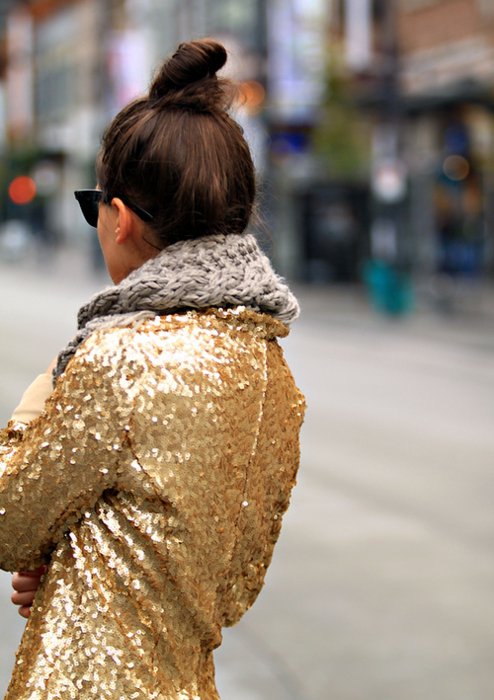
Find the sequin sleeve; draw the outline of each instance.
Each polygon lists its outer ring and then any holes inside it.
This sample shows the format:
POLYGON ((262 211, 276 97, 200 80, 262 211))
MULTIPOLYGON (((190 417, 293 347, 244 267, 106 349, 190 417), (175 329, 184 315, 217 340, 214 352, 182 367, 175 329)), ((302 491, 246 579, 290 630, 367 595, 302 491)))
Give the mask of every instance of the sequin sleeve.
POLYGON ((12 421, 0 435, 0 568, 6 570, 33 568, 46 560, 57 541, 82 512, 93 505, 104 490, 112 486, 116 477, 116 467, 125 447, 125 421, 130 411, 128 386, 132 381, 125 363, 114 361, 115 355, 126 351, 116 345, 112 335, 108 334, 102 338, 91 337, 73 359, 46 403, 43 413, 28 425, 12 421), (115 376, 116 366, 121 368, 122 376, 115 376))

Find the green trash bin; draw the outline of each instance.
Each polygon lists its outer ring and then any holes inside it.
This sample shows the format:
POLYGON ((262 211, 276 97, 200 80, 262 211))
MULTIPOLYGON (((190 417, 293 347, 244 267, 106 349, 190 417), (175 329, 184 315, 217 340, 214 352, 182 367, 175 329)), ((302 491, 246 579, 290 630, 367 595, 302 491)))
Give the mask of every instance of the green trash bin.
POLYGON ((365 268, 364 277, 373 306, 379 311, 391 316, 401 316, 411 312, 413 305, 413 293, 409 275, 398 270, 389 263, 374 260, 368 262, 365 268))

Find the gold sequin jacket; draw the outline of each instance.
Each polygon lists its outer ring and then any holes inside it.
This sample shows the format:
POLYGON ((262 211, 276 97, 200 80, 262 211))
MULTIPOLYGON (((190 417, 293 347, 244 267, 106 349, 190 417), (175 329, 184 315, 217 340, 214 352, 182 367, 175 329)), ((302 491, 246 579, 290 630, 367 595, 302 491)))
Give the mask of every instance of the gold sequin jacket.
POLYGON ((24 633, 6 700, 93 698, 104 700, 216 700, 212 652, 221 642, 221 626, 234 624, 254 601, 261 588, 293 486, 299 459, 299 433, 304 403, 284 359, 276 337, 287 335, 286 325, 267 315, 238 308, 177 313, 121 328, 97 330, 80 346, 46 403, 42 414, 27 425, 11 422, 2 435, 0 451, 0 567, 6 570, 30 569, 46 561, 49 565, 24 633))

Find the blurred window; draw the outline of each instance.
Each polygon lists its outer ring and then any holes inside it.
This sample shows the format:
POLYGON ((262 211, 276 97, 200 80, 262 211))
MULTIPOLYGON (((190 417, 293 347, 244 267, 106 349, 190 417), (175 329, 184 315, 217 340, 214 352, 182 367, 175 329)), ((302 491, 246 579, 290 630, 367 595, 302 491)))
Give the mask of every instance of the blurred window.
POLYGON ((68 8, 53 15, 39 25, 37 32, 37 49, 42 53, 52 51, 58 47, 67 43, 75 36, 77 28, 76 15, 72 8, 68 8))
POLYGON ((255 3, 247 3, 243 0, 216 0, 215 4, 211 4, 210 19, 210 24, 208 28, 210 31, 231 33, 242 40, 243 44, 250 48, 257 48, 252 45, 256 38, 257 7, 255 3))
POLYGON ((36 35, 36 72, 35 102, 38 119, 43 120, 65 117, 77 100, 77 70, 74 60, 74 45, 78 36, 77 14, 74 8, 67 8, 51 16, 39 25, 36 35))
POLYGON ((425 8, 432 5, 438 4, 440 0, 402 0, 400 9, 405 12, 411 12, 425 8))
POLYGON ((62 117, 67 114, 74 100, 74 88, 76 84, 74 72, 74 68, 68 64, 63 64, 59 65, 49 66, 40 73, 36 86, 36 108, 39 119, 43 120, 62 117))
MULTIPOLYGON (((336 27, 340 32, 344 32, 346 13, 347 9, 346 8, 348 0, 337 0, 333 13, 333 21, 336 27)), ((374 22, 382 20, 385 13, 387 0, 372 0, 371 5, 371 17, 374 22)), ((425 5, 437 0, 411 0, 419 3, 421 2, 425 5)), ((405 4, 407 0, 403 0, 403 4, 405 4)))

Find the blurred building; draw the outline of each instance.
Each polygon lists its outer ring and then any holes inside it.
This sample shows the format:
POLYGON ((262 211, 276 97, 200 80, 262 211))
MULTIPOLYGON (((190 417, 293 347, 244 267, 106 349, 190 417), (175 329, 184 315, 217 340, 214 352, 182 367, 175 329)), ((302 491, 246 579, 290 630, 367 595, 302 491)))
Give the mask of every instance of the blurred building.
POLYGON ((2 70, 0 77, 6 95, 3 125, 5 137, 3 145, 5 167, 2 176, 2 218, 27 219, 35 234, 48 240, 64 236, 77 236, 81 230, 73 216, 71 194, 73 190, 94 180, 94 175, 90 174, 91 165, 106 111, 106 94, 108 82, 107 62, 108 58, 106 32, 113 22, 113 13, 118 8, 116 3, 101 3, 96 0, 31 0, 27 2, 4 2, 1 44, 3 52, 2 70), (36 198, 27 204, 9 197, 8 185, 16 175, 33 178, 36 186, 36 198))
POLYGON ((405 124, 404 152, 409 170, 410 191, 409 196, 410 228, 417 260, 421 266, 452 275, 476 277, 486 272, 493 273, 494 199, 494 3, 484 0, 403 3, 403 8, 396 21, 401 51, 401 78, 405 124))
POLYGON ((494 4, 486 0, 402 0, 396 3, 383 0, 347 0, 334 3, 331 29, 336 41, 341 41, 346 60, 347 80, 354 101, 371 124, 370 190, 371 194, 369 254, 403 262, 420 274, 444 273, 452 276, 475 277, 493 272, 494 102, 494 4))
MULTIPOLYGON (((323 85, 327 4, 325 0, 304 3, 299 0, 111 0, 0 0, 0 148, 3 166, 0 170, 0 220, 25 219, 40 237, 60 239, 81 239, 89 233, 75 211, 72 192, 79 187, 91 187, 94 182, 94 160, 103 127, 122 105, 145 90, 155 67, 181 40, 208 35, 218 36, 229 47, 229 73, 244 83, 245 104, 236 114, 252 147, 261 182, 269 168, 277 189, 287 165, 296 178, 303 177, 311 158, 307 133, 313 124, 323 85), (9 185, 17 175, 34 179, 38 192, 32 202, 14 202, 9 193, 9 185)), ((284 207, 278 212, 265 203, 266 218, 280 231, 273 253, 286 273, 297 267, 298 243, 291 220, 284 222, 284 207)), ((271 197, 268 187, 264 186, 265 202, 271 197)))
POLYGON ((255 78, 264 70, 258 57, 265 51, 264 21, 259 21, 260 2, 247 3, 236 0, 51 0, 0 0, 0 150, 2 165, 0 169, 0 222, 9 219, 27 220, 36 234, 50 238, 77 238, 86 234, 85 226, 74 213, 73 189, 94 185, 94 159, 104 126, 123 105, 144 91, 150 80, 154 69, 180 40, 212 34, 222 36, 231 48, 233 70, 240 79, 255 78), (37 190, 36 197, 28 203, 13 200, 9 193, 9 185, 17 175, 34 179, 37 190))

